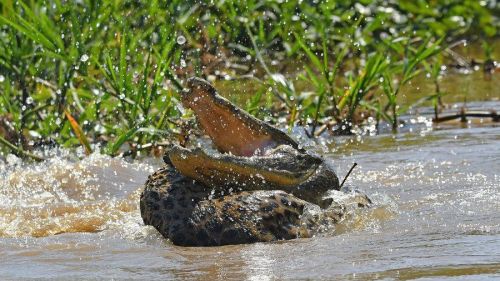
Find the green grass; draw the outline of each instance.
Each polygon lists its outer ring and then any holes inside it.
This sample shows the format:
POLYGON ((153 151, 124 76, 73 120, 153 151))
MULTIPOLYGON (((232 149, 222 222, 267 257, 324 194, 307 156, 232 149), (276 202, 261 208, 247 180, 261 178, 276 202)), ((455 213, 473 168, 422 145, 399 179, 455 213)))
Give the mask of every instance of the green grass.
POLYGON ((351 127, 364 121, 356 115, 361 110, 392 123, 397 130, 398 117, 406 108, 398 105, 400 89, 422 71, 431 72, 437 91, 429 94, 429 99, 439 99, 439 64, 450 59, 444 51, 455 42, 464 38, 481 41, 489 60, 493 49, 487 40, 498 36, 500 5, 490 1, 454 1, 450 0, 428 1, 321 1, 313 6, 312 1, 215 1, 211 4, 195 1, 83 1, 67 3, 62 1, 20 1, 0 0, 0 130, 2 153, 10 152, 25 157, 35 156, 30 151, 36 144, 50 141, 65 147, 83 147, 88 152, 97 149, 113 156, 124 152, 133 155, 166 139, 175 140, 183 136, 183 129, 192 117, 189 112, 180 112, 178 104, 178 95, 186 78, 192 76, 210 77, 220 81, 227 77, 240 81, 249 77, 255 81, 252 92, 242 87, 231 90, 246 96, 242 106, 260 118, 269 117, 275 122, 283 116, 290 128, 297 125, 308 126, 308 134, 313 137, 319 125, 329 123, 344 127, 341 133, 349 133, 351 127), (294 66, 293 71, 281 71, 286 66, 294 66))

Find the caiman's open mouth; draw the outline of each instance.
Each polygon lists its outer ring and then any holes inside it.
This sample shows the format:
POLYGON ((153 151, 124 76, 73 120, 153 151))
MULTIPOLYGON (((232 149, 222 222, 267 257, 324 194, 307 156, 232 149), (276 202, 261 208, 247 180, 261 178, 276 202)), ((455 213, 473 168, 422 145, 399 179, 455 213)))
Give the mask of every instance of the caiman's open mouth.
POLYGON ((218 95, 215 89, 207 82, 198 78, 190 78, 188 82, 188 89, 182 93, 182 101, 183 105, 193 110, 196 115, 200 127, 212 140, 216 148, 224 154, 210 154, 198 149, 191 150, 178 147, 174 147, 168 155, 173 165, 184 175, 202 182, 210 186, 219 185, 244 186, 245 190, 254 189, 296 186, 309 178, 323 161, 300 150, 296 142, 283 132, 257 119, 233 105, 229 101, 218 95))

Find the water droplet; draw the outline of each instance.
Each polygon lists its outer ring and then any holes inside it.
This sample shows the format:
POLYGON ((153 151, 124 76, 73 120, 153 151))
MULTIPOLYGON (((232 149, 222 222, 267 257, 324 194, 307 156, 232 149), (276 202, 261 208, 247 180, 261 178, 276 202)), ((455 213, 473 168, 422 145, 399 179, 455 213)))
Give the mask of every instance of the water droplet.
POLYGON ((87 54, 83 54, 80 59, 81 62, 85 62, 88 61, 89 57, 87 54))
POLYGON ((186 43, 186 38, 183 36, 181 35, 177 37, 177 43, 180 45, 182 45, 186 43))

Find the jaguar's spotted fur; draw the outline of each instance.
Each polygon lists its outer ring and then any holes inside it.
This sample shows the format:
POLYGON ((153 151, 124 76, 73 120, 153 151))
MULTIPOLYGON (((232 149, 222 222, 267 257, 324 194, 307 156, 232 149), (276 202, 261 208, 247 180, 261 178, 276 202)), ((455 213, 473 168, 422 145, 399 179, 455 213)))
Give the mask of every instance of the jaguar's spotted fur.
MULTIPOLYGON (((212 194, 212 190, 180 174, 171 166, 167 165, 148 177, 145 190, 141 195, 140 207, 143 219, 146 224, 154 226, 162 235, 171 240, 174 244, 186 246, 209 246, 259 242, 263 242, 311 236, 311 231, 314 221, 302 218, 304 209, 309 203, 290 194, 277 190, 247 191, 235 192, 228 195, 212 194)), ((340 219, 342 212, 340 207, 332 218, 340 219)))

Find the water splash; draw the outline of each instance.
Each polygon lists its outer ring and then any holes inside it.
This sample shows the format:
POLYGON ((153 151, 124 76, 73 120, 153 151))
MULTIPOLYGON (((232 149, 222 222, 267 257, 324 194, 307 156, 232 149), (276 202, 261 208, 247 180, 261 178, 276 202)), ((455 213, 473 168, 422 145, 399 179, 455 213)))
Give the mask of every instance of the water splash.
POLYGON ((53 157, 44 163, 34 164, 27 164, 10 159, 6 162, 0 162, 0 229, 0 237, 14 237, 31 236, 38 237, 70 232, 92 232, 101 231, 141 219, 137 211, 140 188, 148 175, 154 170, 152 164, 142 164, 138 162, 128 162, 120 158, 113 158, 98 153, 94 153, 81 160, 75 160, 63 155, 53 157))

